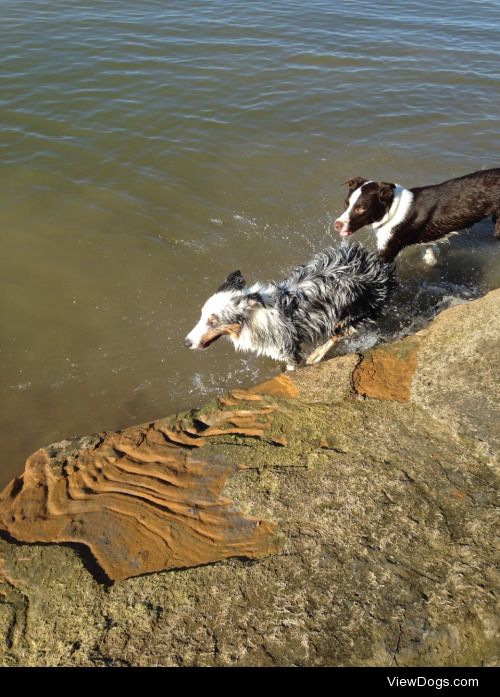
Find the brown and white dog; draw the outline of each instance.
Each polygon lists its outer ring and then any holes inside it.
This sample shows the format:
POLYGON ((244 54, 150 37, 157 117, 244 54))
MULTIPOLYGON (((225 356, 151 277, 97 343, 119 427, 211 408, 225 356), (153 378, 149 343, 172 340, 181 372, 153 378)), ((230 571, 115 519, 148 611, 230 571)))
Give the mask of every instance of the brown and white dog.
MULTIPOLYGON (((430 243, 467 227, 491 215, 496 222, 495 235, 500 240, 500 168, 479 171, 435 185, 408 189, 393 183, 371 181, 359 176, 346 182, 348 186, 348 194, 345 201, 346 211, 334 222, 334 227, 341 237, 347 237, 366 225, 370 225, 376 234, 378 253, 383 262, 392 262, 400 251, 408 245, 430 243)), ((429 263, 436 263, 434 248, 429 248, 423 258, 429 263)))

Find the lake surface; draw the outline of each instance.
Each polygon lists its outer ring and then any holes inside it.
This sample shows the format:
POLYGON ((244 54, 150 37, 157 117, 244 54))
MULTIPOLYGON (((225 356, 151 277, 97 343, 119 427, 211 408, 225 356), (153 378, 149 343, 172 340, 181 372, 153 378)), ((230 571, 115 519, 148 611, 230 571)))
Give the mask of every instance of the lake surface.
MULTIPOLYGON (((282 278, 294 266, 338 239, 328 231, 342 207, 345 180, 356 175, 397 182, 410 187, 437 182, 483 168, 500 166, 500 1, 448 2, 289 1, 189 0, 174 2, 0 0, 0 391, 1 486, 22 469, 27 454, 51 441, 150 420, 201 403, 216 393, 271 376, 280 368, 271 361, 238 354, 223 340, 202 354, 186 350, 182 340, 198 319, 201 305, 231 270, 240 268, 249 281, 282 278)), ((343 351, 419 327, 438 308, 458 299, 474 297, 500 285, 500 244, 493 239, 491 222, 484 222, 444 246, 439 267, 425 268, 419 249, 406 250, 397 261, 402 286, 383 320, 343 351)), ((364 230, 357 238, 373 245, 371 234, 364 230)))

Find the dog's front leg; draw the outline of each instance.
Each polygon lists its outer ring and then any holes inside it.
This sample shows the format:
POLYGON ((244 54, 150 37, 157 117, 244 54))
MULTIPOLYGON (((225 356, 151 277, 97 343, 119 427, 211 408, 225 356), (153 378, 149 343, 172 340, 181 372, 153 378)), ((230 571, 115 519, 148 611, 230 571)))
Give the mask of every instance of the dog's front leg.
POLYGON ((295 344, 292 350, 288 354, 286 362, 286 371, 295 371, 301 363, 303 359, 303 355, 302 348, 300 344, 295 344))
POLYGON ((423 261, 429 266, 433 266, 437 265, 438 261, 438 256, 440 251, 437 244, 433 244, 428 247, 427 248, 423 256, 423 261))
POLYGON ((338 335, 334 335, 326 342, 315 349, 306 359, 306 365, 314 365, 320 362, 323 358, 328 352, 343 336, 338 335))

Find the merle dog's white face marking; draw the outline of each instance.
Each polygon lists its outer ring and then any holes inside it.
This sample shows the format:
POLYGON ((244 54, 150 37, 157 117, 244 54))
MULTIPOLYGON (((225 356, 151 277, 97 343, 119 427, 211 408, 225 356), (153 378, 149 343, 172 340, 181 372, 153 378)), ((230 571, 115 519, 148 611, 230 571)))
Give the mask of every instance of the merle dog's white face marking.
POLYGON ((198 323, 186 337, 185 344, 188 348, 195 349, 205 349, 218 338, 223 335, 227 335, 237 337, 241 329, 241 324, 238 320, 238 310, 236 300, 239 293, 234 291, 220 291, 211 296, 205 303, 201 312, 201 317, 198 323))

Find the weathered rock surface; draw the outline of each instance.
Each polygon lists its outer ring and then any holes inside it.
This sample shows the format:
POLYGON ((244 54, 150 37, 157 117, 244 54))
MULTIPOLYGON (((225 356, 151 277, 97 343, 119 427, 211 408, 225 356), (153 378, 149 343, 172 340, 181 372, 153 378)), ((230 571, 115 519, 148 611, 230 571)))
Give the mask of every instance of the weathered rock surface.
POLYGON ((154 571, 192 566, 221 560, 233 556, 257 558, 273 551, 272 537, 277 524, 244 515, 234 510, 230 500, 220 496, 228 474, 235 469, 229 461, 225 462, 216 457, 204 458, 199 452, 210 437, 233 435, 262 438, 272 424, 272 416, 278 405, 270 404, 257 409, 215 409, 207 414, 197 413, 195 418, 174 421, 165 419, 117 433, 100 434, 89 443, 62 443, 37 451, 27 461, 23 475, 12 481, 0 495, 0 527, 18 540, 26 542, 73 542, 86 544, 110 580, 114 581, 154 571))
MULTIPOLYGON (((159 455, 167 453, 183 461, 217 468, 216 484, 206 486, 213 493, 214 519, 207 521, 213 554, 199 554, 204 545, 192 531, 176 535, 175 554, 167 550, 172 533, 148 522, 150 545, 165 545, 162 562, 199 563, 231 556, 269 555, 257 560, 229 559, 214 564, 150 574, 106 585, 83 547, 16 544, 9 535, 0 540, 0 664, 5 665, 477 665, 498 663, 497 484, 500 407, 499 380, 500 291, 444 312, 422 332, 394 344, 374 348, 363 356, 345 356, 249 390, 237 390, 203 409, 116 434, 84 439, 67 447, 47 448, 32 457, 44 477, 11 485, 1 494, 0 519, 10 534, 35 540, 44 524, 62 526, 54 537, 87 543, 109 575, 117 579, 129 574, 111 572, 96 547, 94 524, 87 523, 88 538, 60 533, 80 512, 69 511, 80 491, 79 505, 99 504, 101 533, 111 513, 122 512, 123 498, 131 493, 136 524, 142 516, 138 493, 137 448, 143 446, 141 466, 156 471, 145 487, 146 508, 156 496, 159 455), (261 540, 221 554, 233 518, 238 535, 268 525, 261 540), (91 455, 104 447, 95 482, 80 470, 68 476, 78 453, 89 472, 98 465, 91 455), (35 504, 23 506, 21 496, 41 482, 35 504), (124 451, 127 459, 126 482, 117 471, 124 451), (59 476, 58 497, 50 499, 49 490, 59 476), (133 450, 125 451, 113 446, 126 441, 133 450), (218 497, 229 472, 223 494, 235 503, 218 497), (140 433, 141 445, 130 438, 140 433)), ((135 533, 122 538, 138 559, 141 544, 135 533)), ((172 522, 185 504, 177 501, 170 513, 172 522)), ((162 489, 160 509, 173 498, 162 489)))
POLYGON ((353 373, 353 382, 356 392, 365 397, 387 400, 408 401, 411 396, 412 385, 417 363, 417 358, 420 341, 418 336, 412 340, 408 339, 367 351, 353 373))

